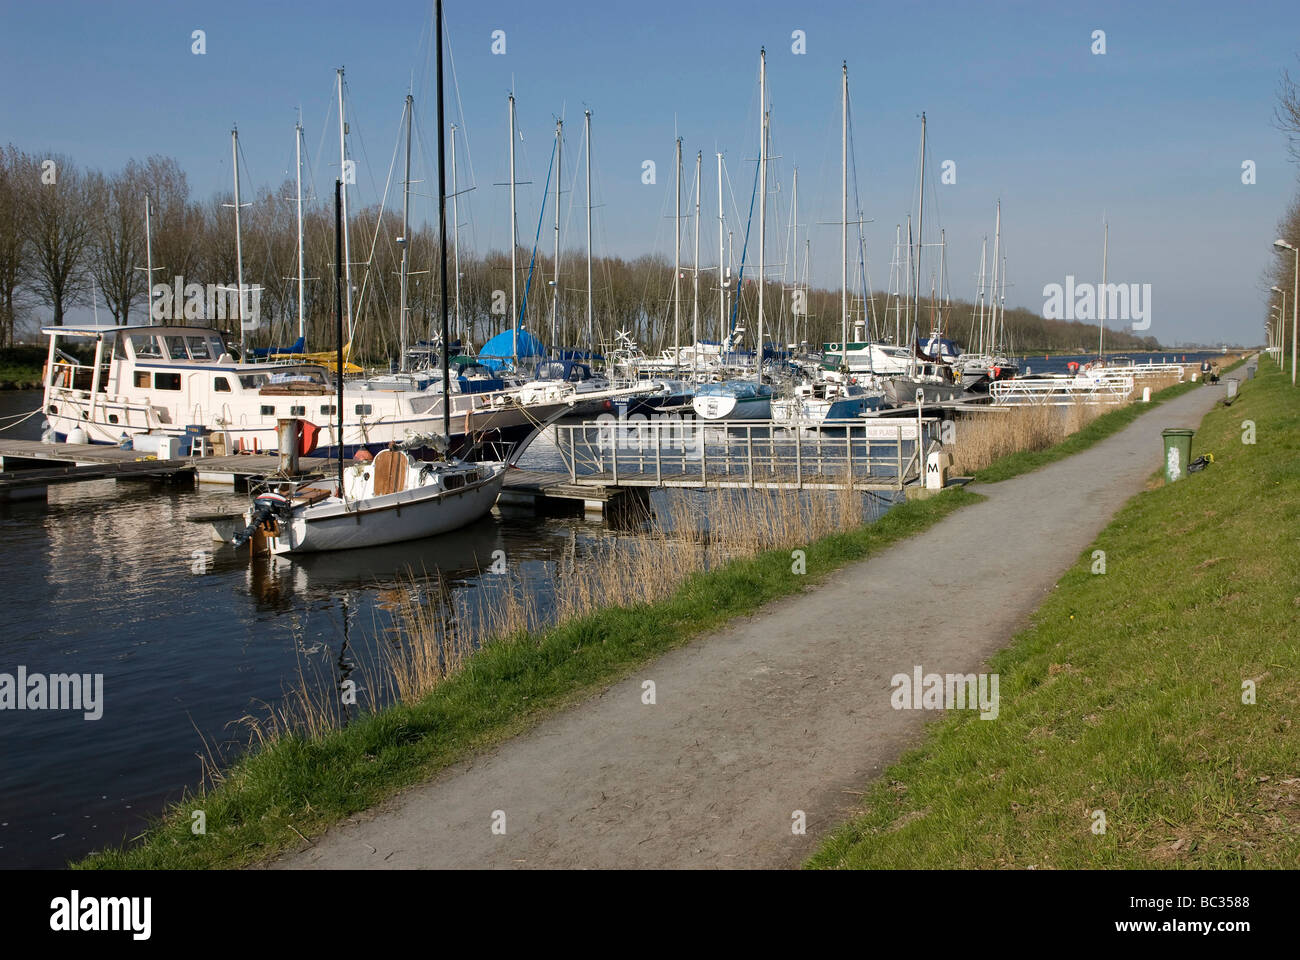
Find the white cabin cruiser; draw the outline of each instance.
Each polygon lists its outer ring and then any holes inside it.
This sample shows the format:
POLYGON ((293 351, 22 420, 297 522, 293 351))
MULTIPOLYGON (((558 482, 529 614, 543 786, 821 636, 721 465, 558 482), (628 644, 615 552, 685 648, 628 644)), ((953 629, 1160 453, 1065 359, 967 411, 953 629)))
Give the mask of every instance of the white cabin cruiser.
MULTIPOLYGON (((46 327, 50 343, 44 381, 44 410, 53 440, 114 444, 141 434, 184 438, 190 425, 215 435, 227 453, 272 451, 277 447, 276 420, 292 417, 318 425, 316 438, 325 455, 335 455, 339 441, 335 375, 323 364, 299 361, 249 363, 236 360, 221 331, 205 327, 169 326, 46 327), (94 344, 94 356, 88 365, 60 348, 69 341, 94 344)), ((407 376, 345 382, 342 437, 345 456, 361 448, 378 449, 413 436, 441 432, 443 399, 441 379, 423 384, 407 376)), ((459 454, 504 457, 509 447, 530 437, 541 424, 571 408, 568 402, 524 405, 506 383, 457 368, 451 380, 451 450, 459 454)))

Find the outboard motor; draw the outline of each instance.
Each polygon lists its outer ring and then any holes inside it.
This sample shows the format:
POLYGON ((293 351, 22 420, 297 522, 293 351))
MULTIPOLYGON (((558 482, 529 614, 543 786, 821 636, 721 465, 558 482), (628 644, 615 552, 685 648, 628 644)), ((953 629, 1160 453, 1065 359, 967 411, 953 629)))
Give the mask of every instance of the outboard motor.
POLYGON ((289 499, 278 493, 265 493, 255 499, 250 523, 245 529, 235 534, 232 543, 237 548, 242 547, 259 528, 268 526, 272 520, 287 520, 291 517, 292 509, 289 499))

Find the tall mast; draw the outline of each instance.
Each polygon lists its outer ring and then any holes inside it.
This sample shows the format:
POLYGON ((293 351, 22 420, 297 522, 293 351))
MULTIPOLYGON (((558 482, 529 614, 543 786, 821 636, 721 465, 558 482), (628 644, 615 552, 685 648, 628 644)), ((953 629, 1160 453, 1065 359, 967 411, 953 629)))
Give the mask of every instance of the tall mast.
POLYGON ((515 170, 515 99, 512 92, 508 97, 509 119, 509 160, 510 194, 511 248, 511 314, 510 321, 512 329, 512 356, 514 365, 517 370, 519 361, 518 338, 517 267, 516 181, 515 170))
POLYGON ((442 0, 435 0, 437 93, 439 234, 441 342, 444 355, 441 360, 443 395, 443 436, 450 443, 451 436, 450 425, 451 404, 448 311, 446 229, 446 200, 445 133, 443 75, 443 31, 442 0))
POLYGON ((300 116, 295 126, 296 176, 297 184, 297 194, 296 198, 297 212, 298 272, 298 294, 299 338, 305 342, 305 265, 302 202, 302 173, 301 150, 303 132, 300 116))
POLYGON ((843 61, 842 66, 842 211, 841 234, 842 246, 841 269, 841 308, 842 330, 841 342, 842 356, 842 369, 847 370, 848 334, 848 288, 847 269, 848 259, 847 236, 848 153, 847 146, 848 112, 848 91, 847 64, 843 61))
POLYGON ((1108 222, 1104 222, 1103 266, 1102 287, 1098 297, 1099 315, 1099 345, 1098 358, 1104 357, 1104 339, 1106 311, 1107 268, 1108 262, 1108 222))
POLYGON ((998 301, 999 297, 998 282, 1000 259, 1000 199, 996 203, 995 238, 992 269, 992 278, 991 289, 993 300, 989 332, 989 352, 991 356, 997 349, 997 339, 998 301))
POLYGON ((407 372, 407 355, 409 331, 408 326, 408 289, 410 236, 409 235, 409 201, 410 163, 412 132, 413 98, 409 93, 405 99, 406 139, 405 168, 403 183, 402 232, 401 242, 402 254, 400 265, 399 350, 399 368, 402 373, 407 372))
POLYGON ((726 289, 727 285, 724 270, 724 232, 725 226, 723 208, 723 154, 719 151, 716 155, 717 163, 717 190, 719 261, 718 265, 719 287, 719 318, 718 339, 720 346, 724 343, 726 326, 726 289))
MULTIPOLYGON (((896 330, 894 344, 899 345, 901 341, 902 286, 902 282, 897 282, 895 288, 896 330)), ((896 224, 895 265, 895 270, 903 265, 898 258, 901 250, 901 224, 896 224)))
MULTIPOLYGON (((911 289, 913 282, 913 241, 912 220, 910 212, 908 218, 908 237, 906 275, 906 281, 909 288, 904 301, 906 309, 904 328, 909 330, 910 335, 912 320, 912 293, 911 289)), ((897 338, 895 346, 901 346, 901 338, 897 338)))
POLYGON ((346 141, 347 125, 344 118, 344 103, 343 94, 344 68, 340 67, 337 71, 337 91, 339 126, 340 178, 343 182, 341 194, 341 211, 343 230, 342 242, 343 247, 347 336, 350 343, 353 331, 352 292, 347 198, 346 141))
POLYGON ((563 123, 562 119, 556 122, 556 181, 554 237, 553 294, 550 337, 552 350, 557 343, 558 306, 560 297, 559 274, 560 246, 560 199, 562 172, 561 154, 562 146, 562 127, 563 123))
POLYGON ((238 141, 237 128, 232 128, 232 152, 234 183, 234 202, 237 264, 237 312, 240 328, 241 359, 247 355, 244 349, 246 338, 245 324, 243 315, 244 303, 244 287, 242 275, 242 238, 241 233, 239 172, 238 163, 238 141))
POLYGON ((758 382, 762 382, 765 265, 764 259, 765 247, 765 213, 767 194, 767 131, 768 117, 766 105, 765 78, 765 68, 766 64, 765 47, 760 52, 760 115, 761 113, 759 162, 760 168, 760 197, 759 220, 757 321, 756 356, 756 375, 758 382))
POLYGON ((591 111, 587 109, 584 113, 586 156, 586 191, 587 195, 586 214, 587 254, 587 299, 586 308, 587 322, 587 338, 589 353, 595 354, 592 270, 592 213, 591 148, 591 111))
POLYGON ((988 351, 985 348, 985 333, 984 328, 985 306, 985 280, 987 249, 987 237, 982 239, 981 251, 980 274, 977 301, 978 299, 978 335, 976 339, 975 351, 979 356, 987 355, 988 351))
MULTIPOLYGON (((795 305, 797 305, 799 288, 798 279, 798 253, 797 230, 798 221, 797 198, 798 170, 796 165, 793 170, 792 195, 792 229, 793 233, 791 245, 792 251, 792 287, 794 294, 795 305)), ((797 315, 792 308, 793 341, 797 344, 799 340, 797 315)))
POLYGON ((944 299, 944 281, 946 266, 946 243, 945 230, 941 228, 941 260, 938 279, 939 289, 939 307, 936 317, 936 330, 938 338, 942 339, 943 325, 942 303, 944 299))
POLYGON ((146 192, 145 197, 146 241, 146 304, 151 299, 150 294, 152 287, 152 274, 151 229, 151 222, 150 199, 146 192))
POLYGON ((674 219, 675 235, 675 252, 673 286, 674 342, 674 365, 680 365, 680 243, 681 239, 680 230, 681 202, 682 137, 676 139, 675 186, 675 215, 674 219))
POLYGON ((702 151, 697 151, 696 175, 695 180, 695 220, 694 243, 693 308, 693 368, 698 368, 699 338, 699 259, 700 237, 700 198, 702 151))
POLYGON ((925 158, 926 144, 926 117, 923 111, 922 118, 918 212, 918 218, 916 244, 917 244, 914 316, 919 332, 920 315, 919 310, 919 296, 921 281, 924 242, 923 236, 924 192, 925 158))
POLYGON ((456 158, 456 134, 457 126, 454 122, 450 128, 452 133, 451 144, 451 163, 453 212, 452 221, 454 262, 453 266, 455 299, 454 308, 455 329, 458 337, 465 336, 461 328, 461 294, 460 289, 461 273, 459 269, 459 251, 458 184, 456 158))

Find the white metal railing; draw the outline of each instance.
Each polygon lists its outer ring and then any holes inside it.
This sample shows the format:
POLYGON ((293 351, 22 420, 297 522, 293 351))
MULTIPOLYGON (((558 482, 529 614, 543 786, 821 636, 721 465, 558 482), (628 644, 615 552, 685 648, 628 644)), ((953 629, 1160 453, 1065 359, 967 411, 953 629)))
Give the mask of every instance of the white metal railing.
POLYGON ((1019 378, 991 383, 989 388, 993 403, 999 405, 1116 405, 1125 403, 1133 392, 1135 380, 1131 375, 1063 378, 1019 378))
POLYGON ((751 487, 810 489, 841 489, 850 484, 863 489, 899 489, 920 475, 918 434, 924 442, 936 435, 937 418, 911 418, 832 421, 790 429, 766 420, 702 421, 682 418, 622 419, 611 417, 577 424, 555 424, 556 446, 571 483, 602 486, 751 487))

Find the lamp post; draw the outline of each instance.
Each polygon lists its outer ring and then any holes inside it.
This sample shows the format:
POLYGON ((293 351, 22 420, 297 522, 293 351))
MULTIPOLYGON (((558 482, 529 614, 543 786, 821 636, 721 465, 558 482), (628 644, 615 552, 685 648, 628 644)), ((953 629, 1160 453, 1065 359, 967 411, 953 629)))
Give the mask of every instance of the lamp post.
POLYGON ((1300 313, 1297 309, 1299 305, 1296 298, 1300 295, 1300 249, 1281 239, 1277 239, 1274 243, 1275 248, 1293 251, 1294 256, 1292 301, 1293 311, 1293 331, 1291 366, 1293 388, 1297 384, 1296 370, 1297 352, 1296 337, 1300 330, 1300 313))
POLYGON ((1285 332, 1284 327, 1286 296, 1286 292, 1281 288, 1275 285, 1270 290, 1281 295, 1282 301, 1281 306, 1275 309, 1279 310, 1277 323, 1278 327, 1276 342, 1278 346, 1278 355, 1276 361, 1280 369, 1283 367, 1283 359, 1282 350, 1284 346, 1284 336, 1285 332))

